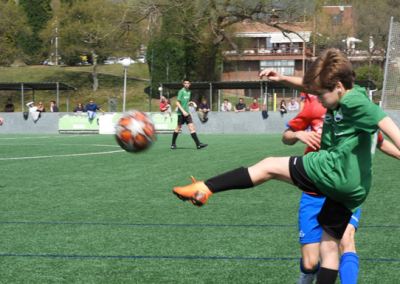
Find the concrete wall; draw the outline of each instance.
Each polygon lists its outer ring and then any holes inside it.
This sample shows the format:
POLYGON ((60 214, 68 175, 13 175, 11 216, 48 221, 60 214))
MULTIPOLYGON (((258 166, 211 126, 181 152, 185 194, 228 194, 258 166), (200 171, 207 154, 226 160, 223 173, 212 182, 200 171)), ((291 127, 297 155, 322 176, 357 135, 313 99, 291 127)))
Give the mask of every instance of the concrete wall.
POLYGON ((59 113, 41 113, 41 117, 35 122, 33 120, 30 114, 26 120, 25 119, 22 112, 16 112, 14 113, 0 113, 0 117, 4 119, 3 125, 0 126, 0 133, 3 134, 59 134, 59 113))
MULTIPOLYGON (((209 120, 205 123, 201 122, 197 115, 193 115, 194 124, 197 132, 210 134, 219 133, 282 133, 286 128, 286 123, 297 115, 297 112, 293 113, 289 113, 281 117, 280 113, 270 111, 268 119, 263 119, 260 112, 244 112, 235 114, 234 112, 225 113, 221 112, 209 112, 209 120)), ((4 118, 4 122, 0 129, 0 134, 59 134, 59 118, 66 114, 73 115, 73 113, 42 113, 41 118, 35 123, 30 115, 26 121, 21 113, 0 113, 0 117, 4 118)), ((388 114, 394 121, 400 128, 400 111, 387 111, 388 114)), ((182 129, 183 133, 189 133, 188 127, 184 126, 182 129)))
MULTIPOLYGON (((201 122, 197 115, 193 115, 193 119, 196 131, 200 133, 232 133, 230 134, 239 133, 282 133, 287 128, 285 123, 294 118, 298 114, 297 112, 289 113, 281 117, 280 113, 270 111, 268 119, 263 119, 261 112, 241 112, 236 114, 232 112, 227 113, 223 112, 213 112, 209 113, 209 120, 205 123, 201 122)), ((183 126, 182 129, 182 133, 189 133, 188 127, 183 126)))

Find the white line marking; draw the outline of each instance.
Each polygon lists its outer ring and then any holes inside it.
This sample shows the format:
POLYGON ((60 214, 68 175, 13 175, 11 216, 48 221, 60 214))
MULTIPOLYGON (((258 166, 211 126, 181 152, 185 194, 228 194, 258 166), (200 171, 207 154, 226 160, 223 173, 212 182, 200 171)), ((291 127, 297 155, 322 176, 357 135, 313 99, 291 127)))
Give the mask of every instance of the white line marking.
POLYGON ((24 139, 38 139, 55 138, 63 138, 80 137, 86 137, 90 135, 83 135, 79 134, 81 135, 73 135, 69 136, 65 135, 59 136, 52 136, 36 137, 22 137, 6 138, 0 138, 0 140, 7 140, 24 139))
POLYGON ((0 158, 0 160, 19 160, 30 159, 49 158, 63 157, 82 156, 91 155, 108 154, 122 152, 126 152, 123 150, 119 150, 117 151, 102 152, 92 153, 75 154, 63 155, 58 155, 44 156, 28 157, 10 158, 0 158))
MULTIPOLYGON (((51 146, 56 146, 54 145, 63 146, 87 146, 104 147, 109 147, 118 148, 121 146, 117 145, 110 145, 92 144, 55 144, 51 144, 51 146)), ((24 146, 46 146, 44 147, 50 146, 47 144, 1 144, 1 146, 19 146, 17 147, 24 146)))

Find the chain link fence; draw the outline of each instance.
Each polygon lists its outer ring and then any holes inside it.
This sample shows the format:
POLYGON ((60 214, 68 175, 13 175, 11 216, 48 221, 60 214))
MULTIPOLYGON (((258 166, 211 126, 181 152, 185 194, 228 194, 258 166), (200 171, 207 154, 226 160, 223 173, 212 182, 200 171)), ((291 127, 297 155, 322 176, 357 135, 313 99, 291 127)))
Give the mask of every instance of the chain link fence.
POLYGON ((400 110, 400 23, 396 22, 393 22, 393 16, 391 19, 390 26, 388 44, 386 62, 384 74, 384 79, 382 93, 381 105, 384 110, 400 110))

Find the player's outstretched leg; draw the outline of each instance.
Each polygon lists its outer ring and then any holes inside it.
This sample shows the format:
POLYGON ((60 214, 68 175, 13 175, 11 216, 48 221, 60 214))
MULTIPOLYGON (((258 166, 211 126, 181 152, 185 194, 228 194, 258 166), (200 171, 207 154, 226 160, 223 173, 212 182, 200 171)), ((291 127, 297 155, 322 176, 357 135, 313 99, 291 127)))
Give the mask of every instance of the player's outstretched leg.
POLYGON ((208 197, 215 193, 233 189, 244 189, 253 187, 271 179, 275 179, 287 182, 293 184, 290 178, 289 169, 289 157, 283 158, 268 158, 249 168, 245 168, 241 167, 214 177, 203 182, 197 182, 187 186, 174 188, 173 193, 183 200, 189 200, 194 204, 201 207, 208 199, 208 197))

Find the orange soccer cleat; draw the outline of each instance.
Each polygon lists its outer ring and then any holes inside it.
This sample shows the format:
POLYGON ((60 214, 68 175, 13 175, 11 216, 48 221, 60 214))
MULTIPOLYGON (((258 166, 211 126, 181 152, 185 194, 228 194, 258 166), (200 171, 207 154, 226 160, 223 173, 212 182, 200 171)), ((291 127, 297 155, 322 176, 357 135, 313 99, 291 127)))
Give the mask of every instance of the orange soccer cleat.
POLYGON ((181 200, 185 201, 188 200, 192 203, 197 206, 201 206, 205 203, 207 202, 209 196, 213 194, 205 184, 203 181, 200 181, 196 182, 193 176, 191 176, 192 182, 194 183, 187 186, 181 187, 175 187, 173 191, 174 194, 178 196, 181 200))

